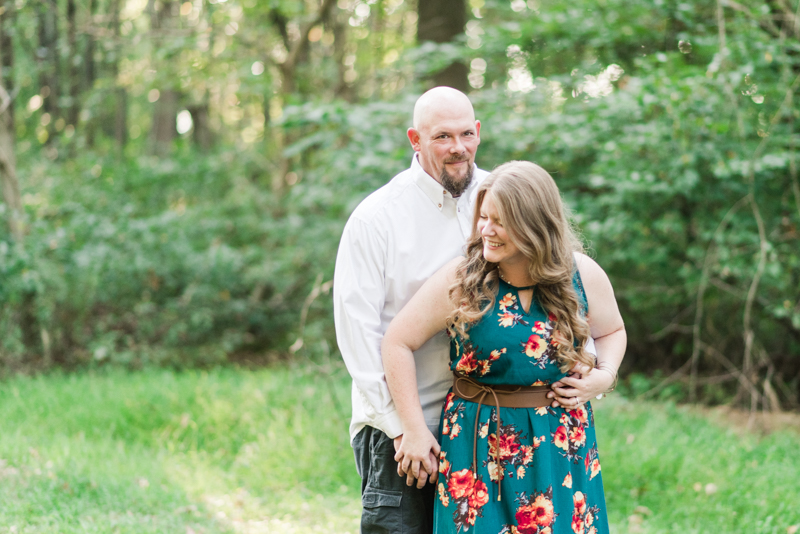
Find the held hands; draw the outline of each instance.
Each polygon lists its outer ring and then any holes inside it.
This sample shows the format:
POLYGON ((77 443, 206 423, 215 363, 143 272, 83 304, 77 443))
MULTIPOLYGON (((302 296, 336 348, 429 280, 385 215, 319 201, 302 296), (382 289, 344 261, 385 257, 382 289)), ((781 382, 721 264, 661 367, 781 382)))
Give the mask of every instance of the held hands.
POLYGON ((613 374, 605 368, 596 367, 590 370, 585 364, 576 363, 570 371, 569 375, 551 385, 552 391, 546 395, 553 400, 552 407, 562 407, 568 410, 572 410, 577 408, 593 398, 607 391, 615 380, 613 374))
POLYGON ((429 429, 425 428, 418 431, 408 431, 404 434, 394 438, 394 445, 396 452, 394 459, 398 462, 398 475, 407 477, 406 484, 411 487, 416 482, 417 488, 421 489, 429 482, 434 484, 438 475, 438 457, 441 447, 429 429))

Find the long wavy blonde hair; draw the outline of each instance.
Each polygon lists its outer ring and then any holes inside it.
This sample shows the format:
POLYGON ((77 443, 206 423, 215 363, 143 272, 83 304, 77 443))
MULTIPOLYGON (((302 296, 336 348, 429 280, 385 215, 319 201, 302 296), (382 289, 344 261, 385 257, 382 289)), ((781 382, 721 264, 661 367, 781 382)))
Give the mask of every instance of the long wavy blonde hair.
POLYGON ((528 274, 535 283, 536 297, 545 311, 555 317, 554 336, 557 343, 556 356, 563 371, 578 362, 594 367, 594 357, 584 349, 590 334, 589 326, 581 311, 581 303, 573 284, 575 265, 573 253, 582 251, 583 247, 567 217, 559 191, 552 177, 538 165, 523 161, 512 161, 497 167, 478 189, 473 220, 473 232, 467 244, 466 257, 458 268, 455 280, 448 292, 454 307, 447 321, 451 333, 467 338, 469 327, 493 308, 499 287, 498 264, 487 261, 483 255, 483 239, 477 228, 482 203, 487 194, 491 194, 503 225, 514 244, 529 261, 528 274))

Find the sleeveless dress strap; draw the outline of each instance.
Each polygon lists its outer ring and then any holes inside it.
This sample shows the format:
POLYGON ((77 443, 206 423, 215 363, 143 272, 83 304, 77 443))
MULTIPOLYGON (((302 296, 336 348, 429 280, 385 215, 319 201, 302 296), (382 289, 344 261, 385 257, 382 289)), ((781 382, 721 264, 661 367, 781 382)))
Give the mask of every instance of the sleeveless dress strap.
POLYGON ((577 265, 573 257, 573 268, 574 272, 573 279, 573 284, 577 287, 578 291, 578 296, 582 310, 584 315, 588 315, 588 302, 580 274, 577 265))

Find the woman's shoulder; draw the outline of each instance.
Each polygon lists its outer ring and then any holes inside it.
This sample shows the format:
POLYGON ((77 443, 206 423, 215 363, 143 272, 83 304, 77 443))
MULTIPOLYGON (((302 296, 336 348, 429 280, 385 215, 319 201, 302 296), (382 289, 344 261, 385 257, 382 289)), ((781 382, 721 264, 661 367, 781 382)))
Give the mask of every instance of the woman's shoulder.
POLYGON ((581 278, 585 283, 592 279, 595 279, 599 276, 605 278, 606 276, 604 271, 596 261, 587 255, 581 252, 574 252, 573 254, 577 268, 581 278))
POLYGON ((456 280, 457 274, 459 270, 464 262, 465 258, 464 256, 459 256, 454 258, 445 264, 437 273, 437 275, 441 275, 448 283, 452 283, 456 280))
POLYGON ((437 287, 444 287, 449 288, 455 281, 459 267, 464 259, 464 257, 460 256, 449 261, 430 277, 428 284, 437 287))
POLYGON ((456 273, 459 267, 463 263, 466 258, 462 255, 454 258, 444 265, 442 269, 454 274, 456 273))
POLYGON ((609 289, 613 292, 609 278, 607 274, 595 260, 584 254, 575 252, 575 260, 580 277, 590 308, 595 296, 605 294, 609 289))

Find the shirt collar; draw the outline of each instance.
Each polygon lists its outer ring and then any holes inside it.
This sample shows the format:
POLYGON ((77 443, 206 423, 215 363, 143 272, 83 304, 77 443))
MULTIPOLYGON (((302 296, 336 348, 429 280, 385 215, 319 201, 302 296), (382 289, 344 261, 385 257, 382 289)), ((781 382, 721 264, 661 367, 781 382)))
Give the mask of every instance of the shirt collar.
POLYGON ((416 152, 412 159, 411 169, 413 173, 414 180, 416 184, 431 201, 441 210, 443 205, 444 199, 447 198, 457 201, 462 198, 469 198, 470 194, 476 185, 475 177, 477 168, 473 162, 473 180, 469 187, 462 193, 460 197, 454 199, 450 193, 446 191, 442 185, 424 170, 418 160, 418 155, 416 152))

